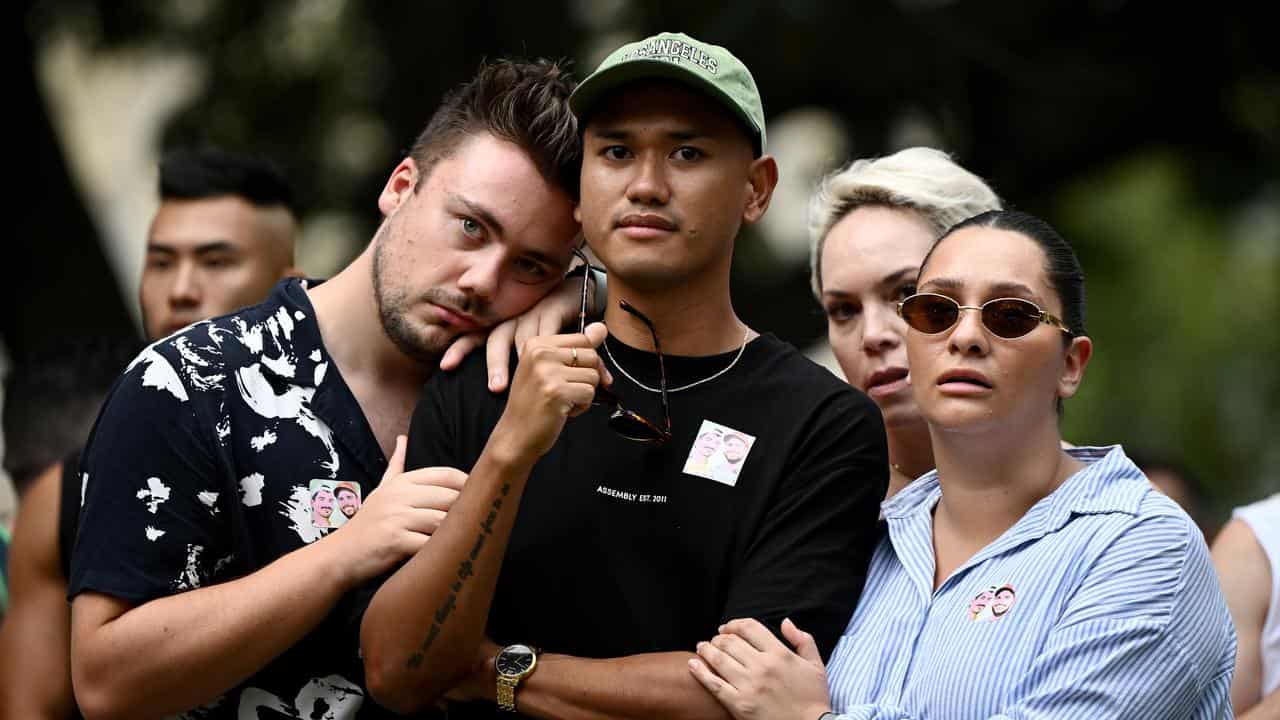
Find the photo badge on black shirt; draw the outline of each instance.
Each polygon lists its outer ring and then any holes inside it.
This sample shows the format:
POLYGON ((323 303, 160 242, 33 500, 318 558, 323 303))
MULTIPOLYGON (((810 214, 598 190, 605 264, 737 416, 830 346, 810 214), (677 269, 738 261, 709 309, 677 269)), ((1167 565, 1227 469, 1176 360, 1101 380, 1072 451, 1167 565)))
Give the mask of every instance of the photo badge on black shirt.
POLYGON ((745 464, 756 437, 708 420, 703 420, 683 468, 684 473, 712 480, 731 486, 736 485, 741 470, 745 464))

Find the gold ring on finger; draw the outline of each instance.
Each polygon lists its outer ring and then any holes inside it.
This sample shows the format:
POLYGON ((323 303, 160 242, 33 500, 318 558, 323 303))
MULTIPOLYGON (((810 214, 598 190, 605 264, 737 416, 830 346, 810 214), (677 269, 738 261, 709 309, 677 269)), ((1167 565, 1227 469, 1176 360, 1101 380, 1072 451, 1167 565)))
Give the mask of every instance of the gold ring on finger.
POLYGON ((577 348, 571 348, 571 361, 570 365, 573 367, 578 367, 578 352, 577 348))

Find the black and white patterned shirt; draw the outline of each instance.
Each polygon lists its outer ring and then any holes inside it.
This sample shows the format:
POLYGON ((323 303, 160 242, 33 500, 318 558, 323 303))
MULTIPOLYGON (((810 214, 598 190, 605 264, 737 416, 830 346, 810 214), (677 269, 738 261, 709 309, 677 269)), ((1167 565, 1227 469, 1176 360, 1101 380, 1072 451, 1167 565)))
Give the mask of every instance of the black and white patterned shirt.
MULTIPOLYGON (((139 603, 244 576, 340 527, 379 481, 388 464, 360 408, 326 351, 302 280, 284 280, 263 304, 189 327, 146 348, 116 383, 92 432, 80 468, 82 513, 69 584, 69 596, 90 590, 139 603)), ((304 639, 214 703, 187 713, 190 718, 366 718, 384 714, 366 695, 358 649, 359 609, 350 594, 304 639)))

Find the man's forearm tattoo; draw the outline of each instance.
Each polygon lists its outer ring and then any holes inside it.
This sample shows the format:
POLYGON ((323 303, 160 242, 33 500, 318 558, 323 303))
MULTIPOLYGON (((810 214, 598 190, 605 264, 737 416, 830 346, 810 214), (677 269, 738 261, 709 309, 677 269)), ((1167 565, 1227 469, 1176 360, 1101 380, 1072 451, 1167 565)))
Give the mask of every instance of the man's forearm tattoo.
POLYGON ((433 621, 419 649, 408 658, 407 667, 417 669, 424 661, 426 652, 431 646, 441 632, 443 625, 456 607, 457 596, 461 592, 463 585, 474 573, 474 563, 493 530, 493 526, 508 494, 510 489, 510 483, 504 483, 500 489, 501 497, 495 498, 486 517, 480 524, 480 531, 467 557, 460 562, 450 593, 434 614, 433 621))

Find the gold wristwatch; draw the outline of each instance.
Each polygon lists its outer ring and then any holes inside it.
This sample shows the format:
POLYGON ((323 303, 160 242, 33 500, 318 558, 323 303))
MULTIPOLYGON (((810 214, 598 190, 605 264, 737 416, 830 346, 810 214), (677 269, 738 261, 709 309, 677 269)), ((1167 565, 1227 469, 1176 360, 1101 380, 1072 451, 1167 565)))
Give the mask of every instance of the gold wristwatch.
POLYGON ((532 673, 537 663, 537 651, 532 647, 521 644, 513 644, 505 647, 499 651, 495 658, 496 680, 496 699, 498 707, 505 711, 512 712, 516 711, 515 692, 520 681, 532 673))

